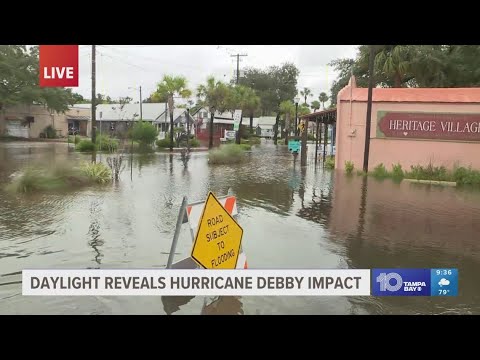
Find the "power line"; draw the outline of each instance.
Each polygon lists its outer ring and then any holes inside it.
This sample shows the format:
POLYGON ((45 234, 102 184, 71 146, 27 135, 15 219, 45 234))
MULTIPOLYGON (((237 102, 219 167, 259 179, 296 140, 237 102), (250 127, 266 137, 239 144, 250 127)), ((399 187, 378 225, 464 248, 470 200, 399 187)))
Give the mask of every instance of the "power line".
MULTIPOLYGON (((135 54, 135 58, 143 59, 148 61, 155 62, 155 64, 159 64, 164 63, 164 64, 180 66, 187 67, 195 70, 199 70, 203 71, 205 69, 200 67, 196 66, 179 63, 175 61, 176 62, 170 62, 162 60, 160 60, 157 58, 145 57, 147 56, 135 54)), ((109 47, 105 47, 111 50, 112 50, 118 54, 116 55, 120 55, 125 56, 126 54, 121 50, 117 48, 109 47)))

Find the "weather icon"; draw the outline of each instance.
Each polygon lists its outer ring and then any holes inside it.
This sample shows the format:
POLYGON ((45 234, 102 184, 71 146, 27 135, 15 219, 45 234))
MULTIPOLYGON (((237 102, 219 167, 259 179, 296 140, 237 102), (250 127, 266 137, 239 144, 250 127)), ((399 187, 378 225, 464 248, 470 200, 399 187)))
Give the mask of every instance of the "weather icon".
POLYGON ((444 286, 448 286, 450 283, 450 281, 444 278, 443 278, 438 282, 440 283, 438 283, 440 287, 444 286))

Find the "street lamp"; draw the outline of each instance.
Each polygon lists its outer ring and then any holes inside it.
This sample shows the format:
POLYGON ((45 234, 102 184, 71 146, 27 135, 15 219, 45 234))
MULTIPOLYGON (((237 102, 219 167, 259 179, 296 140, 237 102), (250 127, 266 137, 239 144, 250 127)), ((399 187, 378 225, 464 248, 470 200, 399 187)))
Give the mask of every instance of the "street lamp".
POLYGON ((297 95, 294 99, 295 105, 295 122, 294 133, 296 137, 298 134, 297 128, 298 128, 297 124, 298 110, 298 106, 300 99, 297 95))

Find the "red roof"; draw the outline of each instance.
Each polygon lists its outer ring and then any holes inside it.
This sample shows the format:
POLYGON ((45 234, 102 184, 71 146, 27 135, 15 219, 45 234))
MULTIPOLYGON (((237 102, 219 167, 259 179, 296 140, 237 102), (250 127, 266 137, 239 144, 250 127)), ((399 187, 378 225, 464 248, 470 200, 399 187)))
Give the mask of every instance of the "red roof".
MULTIPOLYGON (((373 102, 415 102, 438 103, 480 103, 480 88, 373 88, 373 102)), ((351 92, 349 88, 344 88, 340 97, 340 101, 349 101, 352 93, 352 101, 368 101, 368 88, 353 88, 351 92)))

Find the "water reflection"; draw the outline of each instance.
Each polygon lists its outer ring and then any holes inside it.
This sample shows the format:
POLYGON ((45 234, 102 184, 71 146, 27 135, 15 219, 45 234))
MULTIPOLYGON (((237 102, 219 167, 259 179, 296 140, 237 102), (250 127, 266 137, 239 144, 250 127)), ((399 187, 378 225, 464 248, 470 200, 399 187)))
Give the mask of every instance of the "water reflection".
MULTIPOLYGON (((480 191, 381 181, 324 170, 313 166, 301 167, 285 147, 266 145, 252 150, 249 161, 241 164, 209 166, 206 154, 192 153, 187 159, 178 154, 134 154, 130 159, 130 169, 112 186, 74 190, 67 194, 36 194, 29 196, 11 196, 0 190, 0 230, 1 258, 0 275, 33 266, 52 268, 66 266, 82 268, 91 263, 97 267, 162 267, 166 262, 182 196, 187 196, 192 201, 204 199, 210 190, 222 196, 230 189, 237 197, 241 225, 244 229, 244 245, 251 268, 330 268, 455 267, 459 269, 459 296, 455 298, 401 298, 391 299, 367 297, 359 298, 235 298, 223 297, 207 301, 202 309, 201 298, 162 298, 163 308, 154 301, 145 311, 167 313, 241 314, 246 313, 290 314, 299 312, 321 314, 372 313, 376 314, 449 313, 480 313, 480 284, 476 276, 480 271, 480 191)), ((89 161, 90 155, 66 151, 67 144, 0 143, 0 182, 5 183, 14 172, 29 164, 51 164, 66 160, 73 163, 83 160, 89 161)), ((10 313, 18 306, 20 287, 9 285, 3 287, 0 312, 10 313)), ((52 298, 47 301, 32 299, 24 312, 57 312, 58 299, 52 298)), ((181 233, 177 256, 186 256, 191 250, 191 235, 188 229, 181 233)), ((140 305, 138 299, 123 298, 122 312, 137 312, 140 305)), ((64 303, 78 310, 78 299, 68 300, 64 303)))
MULTIPOLYGON (((201 315, 244 315, 243 303, 240 301, 241 297, 227 296, 220 296, 212 298, 204 298, 204 303, 200 312, 201 315)), ((163 296, 161 298, 164 310, 167 315, 171 315, 178 312, 195 298, 194 296, 163 296)))
POLYGON ((244 304, 240 301, 241 297, 229 296, 222 296, 216 297, 213 301, 204 304, 201 311, 201 315, 244 315, 243 305, 244 304))
POLYGON ((95 200, 91 203, 90 210, 90 224, 88 234, 91 239, 88 241, 88 245, 94 250, 94 261, 97 265, 101 265, 101 259, 103 258, 103 254, 100 252, 101 248, 104 244, 104 242, 101 238, 99 217, 101 212, 99 201, 95 200))

